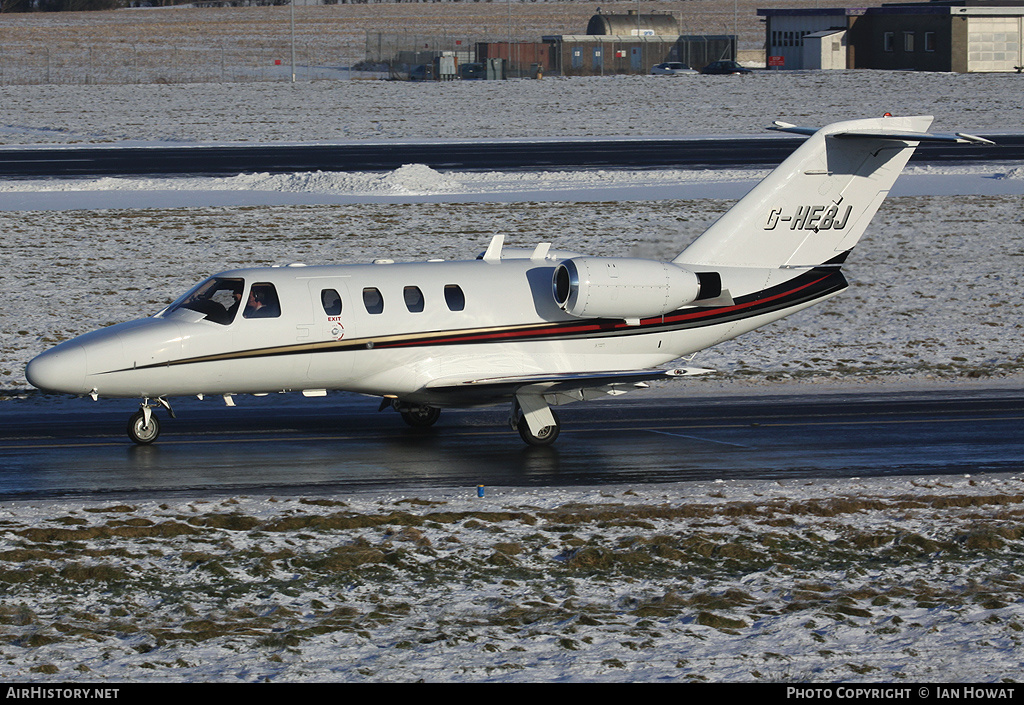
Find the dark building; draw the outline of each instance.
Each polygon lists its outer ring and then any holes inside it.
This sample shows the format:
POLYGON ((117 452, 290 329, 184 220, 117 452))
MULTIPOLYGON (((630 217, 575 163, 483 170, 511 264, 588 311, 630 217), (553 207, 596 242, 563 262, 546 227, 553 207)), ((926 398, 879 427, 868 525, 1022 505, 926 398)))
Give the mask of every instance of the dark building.
POLYGON ((757 14, 765 18, 767 65, 774 69, 858 68, 952 72, 979 72, 1020 71, 1024 61, 1021 42, 1024 37, 1024 0, 937 0, 933 2, 887 4, 880 7, 856 8, 759 9, 757 14))

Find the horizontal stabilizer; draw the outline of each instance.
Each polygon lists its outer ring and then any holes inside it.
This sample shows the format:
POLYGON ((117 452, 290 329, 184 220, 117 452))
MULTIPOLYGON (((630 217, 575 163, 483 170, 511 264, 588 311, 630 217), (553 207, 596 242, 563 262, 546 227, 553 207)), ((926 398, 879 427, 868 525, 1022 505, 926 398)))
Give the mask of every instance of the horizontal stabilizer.
MULTIPOLYGON (((895 140, 909 142, 928 142, 968 144, 995 145, 992 141, 984 138, 964 133, 937 133, 889 129, 850 129, 843 131, 830 132, 829 137, 842 139, 847 138, 859 138, 885 140, 895 140)), ((768 129, 804 135, 811 135, 818 132, 818 128, 803 127, 780 121, 776 121, 768 129)))

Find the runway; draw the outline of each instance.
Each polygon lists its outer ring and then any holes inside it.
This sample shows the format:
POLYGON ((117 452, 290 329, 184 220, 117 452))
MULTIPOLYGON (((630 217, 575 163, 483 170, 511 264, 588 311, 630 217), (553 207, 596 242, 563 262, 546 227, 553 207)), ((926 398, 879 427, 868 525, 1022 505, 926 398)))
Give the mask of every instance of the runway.
MULTIPOLYGON (((407 164, 423 164, 437 170, 482 170, 594 168, 708 168, 774 166, 790 155, 805 139, 778 135, 771 136, 538 139, 454 140, 365 142, 338 144, 215 144, 130 146, 116 145, 0 147, 0 176, 24 178, 118 175, 231 175, 247 173, 390 171, 407 164)), ((921 144, 912 158, 914 162, 945 163, 1016 161, 1024 160, 1024 134, 981 135, 997 142, 996 146, 921 144)))
POLYGON ((163 418, 163 435, 153 447, 133 446, 123 431, 136 402, 31 399, 4 403, 0 418, 0 500, 57 497, 129 497, 136 499, 184 494, 332 494, 381 489, 468 486, 554 486, 734 480, 1012 472, 1024 469, 1024 391, 891 393, 887 392, 690 396, 684 391, 653 390, 610 401, 560 407, 563 433, 553 448, 528 448, 507 425, 507 409, 446 410, 437 426, 425 431, 410 430, 393 411, 378 412, 374 399, 340 394, 317 400, 291 395, 239 399, 237 408, 226 408, 220 400, 177 402, 177 419, 163 418))

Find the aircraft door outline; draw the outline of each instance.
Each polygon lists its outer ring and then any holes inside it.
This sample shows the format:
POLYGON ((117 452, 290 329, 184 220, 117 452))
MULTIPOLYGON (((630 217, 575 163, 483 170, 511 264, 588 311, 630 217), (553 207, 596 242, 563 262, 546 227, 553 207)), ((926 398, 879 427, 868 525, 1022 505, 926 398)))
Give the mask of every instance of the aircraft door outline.
POLYGON ((320 381, 340 380, 351 372, 353 364, 352 353, 341 350, 333 350, 320 344, 342 341, 353 336, 352 324, 355 302, 344 279, 337 278, 309 279, 308 287, 314 323, 311 328, 311 337, 309 341, 315 348, 310 356, 308 376, 311 380, 320 381))

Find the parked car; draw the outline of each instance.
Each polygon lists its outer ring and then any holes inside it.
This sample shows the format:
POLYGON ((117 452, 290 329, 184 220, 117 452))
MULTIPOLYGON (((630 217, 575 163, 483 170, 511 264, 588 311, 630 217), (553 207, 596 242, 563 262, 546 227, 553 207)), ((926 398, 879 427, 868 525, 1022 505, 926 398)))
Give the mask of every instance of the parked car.
POLYGON ((460 78, 465 80, 486 79, 487 75, 486 69, 486 65, 482 63, 464 63, 459 65, 459 72, 460 78))
POLYGON ((701 70, 701 74, 712 74, 716 75, 727 74, 750 74, 752 71, 731 60, 721 60, 710 63, 701 70))
POLYGON ((652 75, 673 75, 696 74, 699 73, 686 64, 679 62, 663 62, 652 67, 651 72, 652 75))
POLYGON ((429 64, 423 64, 413 67, 409 72, 409 81, 425 81, 434 80, 435 76, 434 67, 429 64))

